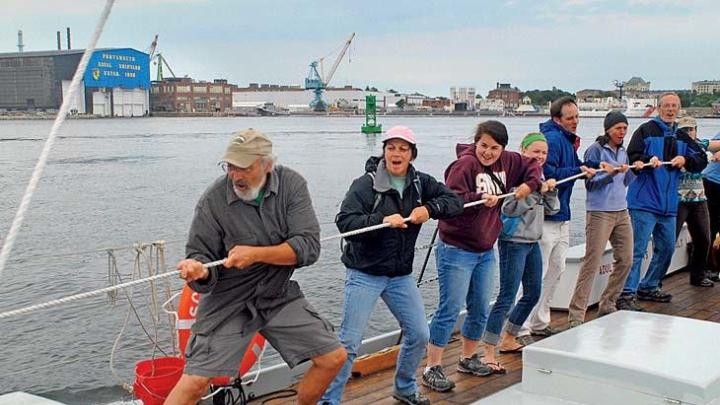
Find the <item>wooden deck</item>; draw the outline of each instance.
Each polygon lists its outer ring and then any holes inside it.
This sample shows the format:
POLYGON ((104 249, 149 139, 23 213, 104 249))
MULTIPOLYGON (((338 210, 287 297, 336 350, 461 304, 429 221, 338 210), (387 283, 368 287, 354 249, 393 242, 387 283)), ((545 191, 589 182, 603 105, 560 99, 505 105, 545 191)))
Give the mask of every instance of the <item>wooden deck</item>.
MULTIPOLYGON (((444 357, 443 364, 445 371, 449 378, 456 382, 456 389, 447 393, 438 393, 421 386, 421 391, 429 397, 433 404, 468 404, 480 399, 521 381, 522 362, 520 354, 499 355, 498 359, 509 372, 505 375, 486 377, 476 377, 458 373, 455 369, 460 352, 459 341, 456 337, 449 345, 444 357)), ((664 280, 664 289, 674 295, 671 303, 651 303, 641 302, 642 306, 650 312, 686 317, 709 321, 720 322, 720 284, 713 288, 694 287, 689 284, 688 273, 684 271, 675 273, 664 280)), ((366 404, 398 404, 392 399, 393 385, 393 370, 389 369, 365 377, 349 380, 342 403, 355 405, 366 404)), ((295 397, 272 399, 272 394, 252 402, 277 405, 295 403, 295 397)), ((566 312, 554 311, 552 315, 554 327, 564 327, 566 323, 566 312)), ((596 315, 596 308, 588 311, 588 319, 593 319, 596 315)), ((417 374, 421 373, 425 365, 424 360, 417 374)))

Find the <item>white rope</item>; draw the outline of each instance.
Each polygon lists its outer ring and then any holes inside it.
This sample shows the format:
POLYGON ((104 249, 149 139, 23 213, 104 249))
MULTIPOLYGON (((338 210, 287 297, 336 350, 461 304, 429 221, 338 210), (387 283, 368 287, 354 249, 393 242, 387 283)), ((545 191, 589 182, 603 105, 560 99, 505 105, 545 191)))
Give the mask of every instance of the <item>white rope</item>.
POLYGON ((56 138, 60 127, 65 120, 69 110, 71 100, 74 100, 91 55, 96 47, 97 43, 115 0, 107 0, 95 30, 88 46, 85 50, 74 75, 66 98, 64 98, 53 125, 44 146, 22 199, 0 253, 0 276, 1 276, 18 234, 26 213, 43 172, 47 162, 48 157, 56 138))
MULTIPOLYGON (((52 300, 47 302, 0 313, 0 319, 2 319, 35 311, 36 310, 48 308, 83 299, 99 295, 120 289, 122 289, 172 276, 176 276, 180 274, 180 270, 175 270, 166 273, 158 274, 143 279, 139 279, 109 287, 73 295, 59 299, 52 300)), ((222 265, 227 260, 227 258, 202 265, 206 268, 222 265)))
MULTIPOLYGON (((79 300, 125 288, 181 274, 179 270, 172 271, 133 281, 119 284, 101 289, 78 294, 25 307, 0 313, 0 319, 6 318, 31 312, 79 300)), ((390 223, 384 223, 320 239, 323 241, 351 236, 376 230, 388 227, 390 223)), ((203 267, 208 268, 222 265, 226 262, 227 258, 204 264, 203 267)), ((559 184, 585 176, 585 172, 561 180, 555 183, 559 184)), ((485 202, 485 200, 480 200, 463 205, 466 207, 480 204, 485 202)), ((514 193, 506 193, 497 197, 504 198, 514 193)), ((642 168, 651 166, 651 163, 645 163, 642 168)), ((403 218, 403 222, 409 222, 410 218, 403 218)), ((661 165, 669 165, 671 162, 662 162, 661 165)), ((605 171, 602 169, 595 171, 605 171)))

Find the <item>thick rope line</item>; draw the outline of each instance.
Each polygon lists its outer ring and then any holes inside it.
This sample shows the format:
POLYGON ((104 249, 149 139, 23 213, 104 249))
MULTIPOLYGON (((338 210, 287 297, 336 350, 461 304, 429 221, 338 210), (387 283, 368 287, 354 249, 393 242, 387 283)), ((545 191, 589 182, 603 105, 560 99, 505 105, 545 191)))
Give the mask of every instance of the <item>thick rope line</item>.
POLYGON ((107 0, 95 30, 88 46, 85 50, 74 75, 66 98, 64 98, 42 151, 39 157, 10 229, 0 252, 0 277, 11 252, 20 229, 24 220, 25 215, 46 165, 48 157, 56 138, 60 127, 65 120, 70 108, 70 101, 75 99, 82 78, 86 69, 87 65, 105 25, 115 0, 107 0))
MULTIPOLYGON (((38 310, 48 308, 114 291, 173 276, 179 276, 180 270, 175 270, 142 279, 135 280, 96 290, 78 294, 25 307, 0 313, 0 319, 7 318, 32 312, 38 310)), ((333 239, 346 237, 368 232, 388 227, 390 223, 384 223, 320 239, 320 241, 325 241, 333 239)), ((203 267, 208 268, 222 265, 226 262, 227 258, 203 264, 203 267)), ((585 172, 557 181, 558 184, 574 180, 585 176, 585 172)), ((465 204, 464 207, 478 205, 486 200, 481 200, 465 204)), ((508 194, 499 195, 498 198, 505 198, 515 193, 506 193, 508 194)), ((645 163, 642 168, 651 166, 651 163, 645 163)), ((662 162, 662 165, 669 165, 671 162, 662 162)), ((405 218, 403 222, 409 222, 410 218, 405 218)), ((605 171, 601 169, 596 172, 605 171)))

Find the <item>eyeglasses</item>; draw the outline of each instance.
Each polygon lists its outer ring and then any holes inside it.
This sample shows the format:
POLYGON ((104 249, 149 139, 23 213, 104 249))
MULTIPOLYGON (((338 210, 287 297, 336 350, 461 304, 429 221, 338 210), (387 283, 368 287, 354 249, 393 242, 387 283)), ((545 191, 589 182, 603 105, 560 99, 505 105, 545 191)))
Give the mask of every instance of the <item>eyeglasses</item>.
POLYGON ((245 172, 249 170, 251 168, 241 168, 230 163, 222 161, 219 165, 223 171, 223 172, 227 173, 234 172, 245 172))

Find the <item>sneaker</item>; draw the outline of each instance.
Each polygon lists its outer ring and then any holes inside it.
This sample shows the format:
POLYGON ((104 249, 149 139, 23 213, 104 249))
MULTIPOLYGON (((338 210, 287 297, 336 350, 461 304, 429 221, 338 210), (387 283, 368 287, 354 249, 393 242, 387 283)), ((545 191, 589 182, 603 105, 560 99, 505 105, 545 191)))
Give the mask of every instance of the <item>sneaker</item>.
POLYGON ((446 392, 451 390, 455 387, 455 383, 447 378, 447 376, 445 375, 441 365, 437 365, 432 367, 428 371, 423 372, 421 381, 423 385, 435 391, 440 392, 446 392))
POLYGON ((414 405, 430 405, 431 402, 428 398, 417 392, 410 394, 406 395, 402 395, 398 393, 394 393, 393 396, 394 399, 405 404, 414 405))
POLYGON ((714 282, 708 278, 707 277, 698 281, 696 280, 691 280, 690 283, 691 285, 699 287, 714 287, 714 282))
POLYGON ((535 342, 531 335, 520 335, 522 336, 518 336, 515 338, 516 342, 524 346, 527 346, 532 344, 535 343, 535 342))
POLYGON ((531 335, 536 336, 545 336, 543 337, 551 336, 560 332, 561 332, 561 330, 555 329, 549 326, 548 326, 543 329, 537 330, 531 330, 531 335))
POLYGON ((645 309, 640 306, 637 302, 636 298, 633 296, 628 297, 620 297, 617 301, 616 306, 618 310, 624 310, 640 312, 645 312, 645 309))
POLYGON ((637 290, 637 298, 642 301, 664 302, 662 303, 670 302, 672 298, 672 295, 661 290, 659 289, 652 291, 647 291, 637 290))
POLYGON ((471 374, 477 376, 490 376, 493 372, 492 368, 483 363, 480 359, 477 353, 468 358, 461 358, 458 364, 457 371, 462 373, 471 374))
POLYGON ((577 320, 572 320, 568 322, 568 329, 574 328, 582 325, 583 323, 583 321, 577 320))

